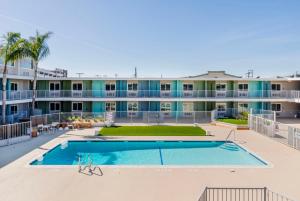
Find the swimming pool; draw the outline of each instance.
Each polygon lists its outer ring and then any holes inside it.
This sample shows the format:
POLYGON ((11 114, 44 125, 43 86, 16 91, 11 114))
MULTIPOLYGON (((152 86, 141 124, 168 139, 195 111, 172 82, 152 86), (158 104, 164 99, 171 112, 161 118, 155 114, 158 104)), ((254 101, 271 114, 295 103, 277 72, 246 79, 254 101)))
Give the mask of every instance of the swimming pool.
POLYGON ((243 148, 232 142, 226 143, 223 141, 68 141, 58 145, 37 159, 29 164, 36 166, 43 165, 77 165, 79 161, 79 157, 82 164, 88 164, 88 158, 92 159, 94 165, 132 165, 136 166, 145 165, 177 165, 182 166, 186 165, 217 166, 265 166, 268 164, 243 148))

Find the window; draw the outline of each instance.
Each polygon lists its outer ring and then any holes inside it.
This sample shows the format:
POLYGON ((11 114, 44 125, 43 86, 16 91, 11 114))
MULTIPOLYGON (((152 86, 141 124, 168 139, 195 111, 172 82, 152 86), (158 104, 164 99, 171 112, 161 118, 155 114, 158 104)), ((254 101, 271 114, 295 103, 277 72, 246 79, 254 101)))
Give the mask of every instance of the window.
POLYGON ((272 104, 271 107, 272 107, 272 111, 279 112, 281 112, 281 104, 279 103, 274 103, 276 104, 272 104))
POLYGON ((192 112, 193 110, 193 103, 183 103, 183 111, 186 112, 192 112))
POLYGON ((162 85, 161 83, 161 91, 170 91, 171 85, 167 83, 163 83, 162 85))
POLYGON ((113 83, 107 83, 105 86, 106 91, 115 91, 115 84, 113 83))
POLYGON ((109 112, 116 111, 116 103, 114 102, 106 102, 105 105, 106 111, 109 112))
MULTIPOLYGON (((50 90, 52 91, 56 90, 60 90, 60 83, 50 83, 50 90)), ((73 87, 74 88, 74 84, 73 87)), ((74 90, 75 89, 73 89, 73 90, 74 90)))
POLYGON ((222 112, 226 111, 226 103, 220 103, 216 105, 217 111, 222 111, 222 112))
POLYGON ((18 109, 17 105, 11 105, 10 108, 11 112, 10 110, 11 114, 13 114, 14 115, 18 113, 18 109))
POLYGON ((82 83, 73 83, 73 90, 76 90, 81 91, 82 89, 82 83))
POLYGON ((160 106, 160 111, 166 112, 170 112, 171 110, 171 103, 161 103, 160 106))
POLYGON ((82 111, 82 102, 73 102, 72 105, 72 110, 75 111, 82 111))
POLYGON ((281 89, 281 84, 272 84, 271 86, 272 90, 276 91, 280 91, 281 89))
POLYGON ((219 91, 225 91, 226 89, 226 84, 221 84, 217 83, 216 86, 216 90, 219 91))
POLYGON ((60 111, 60 102, 50 102, 50 112, 56 111, 60 111))
POLYGON ((239 103, 238 105, 238 109, 241 110, 247 110, 248 108, 248 103, 239 103))
POLYGON ((9 85, 11 85, 11 91, 17 91, 18 89, 18 84, 17 83, 13 83, 13 82, 9 85))
POLYGON ((32 64, 31 59, 22 59, 20 62, 20 67, 25 68, 30 68, 28 69, 32 68, 32 64))
POLYGON ((239 84, 238 87, 239 91, 248 91, 248 84, 239 84))
POLYGON ((136 83, 128 83, 128 90, 131 91, 137 91, 138 88, 138 84, 136 83))
POLYGON ((138 111, 138 103, 136 102, 129 102, 127 106, 128 111, 130 112, 134 111, 138 111))
POLYGON ((192 91, 193 89, 193 84, 183 84, 183 90, 186 91, 192 91))

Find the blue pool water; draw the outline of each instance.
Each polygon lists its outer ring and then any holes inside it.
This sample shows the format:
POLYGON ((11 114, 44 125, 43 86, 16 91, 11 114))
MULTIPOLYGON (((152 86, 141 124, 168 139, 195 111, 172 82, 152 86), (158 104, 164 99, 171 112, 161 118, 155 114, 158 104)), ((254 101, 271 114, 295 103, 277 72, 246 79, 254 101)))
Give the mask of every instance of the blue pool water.
POLYGON ((89 155, 95 165, 178 165, 188 165, 221 166, 231 165, 246 166, 264 166, 268 164, 253 155, 234 143, 226 143, 223 141, 69 141, 59 145, 46 153, 41 157, 30 164, 33 165, 78 165, 79 156, 82 164, 86 164, 89 155))

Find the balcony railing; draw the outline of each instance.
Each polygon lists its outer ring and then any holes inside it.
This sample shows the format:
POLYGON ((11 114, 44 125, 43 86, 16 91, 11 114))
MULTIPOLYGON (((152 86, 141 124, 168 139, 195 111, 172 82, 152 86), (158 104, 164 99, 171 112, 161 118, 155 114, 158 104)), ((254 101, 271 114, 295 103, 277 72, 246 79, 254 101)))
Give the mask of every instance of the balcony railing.
MULTIPOLYGON (((173 98, 201 98, 228 99, 232 98, 239 99, 291 99, 300 100, 300 91, 289 90, 283 91, 262 90, 258 91, 241 91, 235 90, 219 91, 205 90, 183 91, 170 91, 148 90, 139 90, 135 91, 119 90, 108 91, 102 90, 37 90, 36 94, 37 98, 98 98, 166 98, 164 99, 173 98)), ((18 100, 31 99, 33 94, 33 90, 21 90, 19 91, 7 91, 7 100, 18 100)), ((0 102, 2 98, 2 91, 0 91, 0 102)))

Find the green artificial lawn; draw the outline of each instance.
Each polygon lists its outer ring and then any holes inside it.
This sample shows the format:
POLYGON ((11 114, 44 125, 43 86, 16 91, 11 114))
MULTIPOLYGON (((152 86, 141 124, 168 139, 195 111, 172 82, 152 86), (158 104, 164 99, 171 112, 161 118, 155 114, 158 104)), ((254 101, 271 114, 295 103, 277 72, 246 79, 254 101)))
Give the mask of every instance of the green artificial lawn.
POLYGON ((222 119, 218 119, 216 120, 221 122, 233 124, 240 125, 246 125, 248 124, 248 120, 238 119, 229 118, 226 118, 222 119))
POLYGON ((206 132, 202 128, 198 127, 186 126, 122 126, 118 127, 105 127, 100 130, 99 133, 100 136, 204 136, 206 132))

